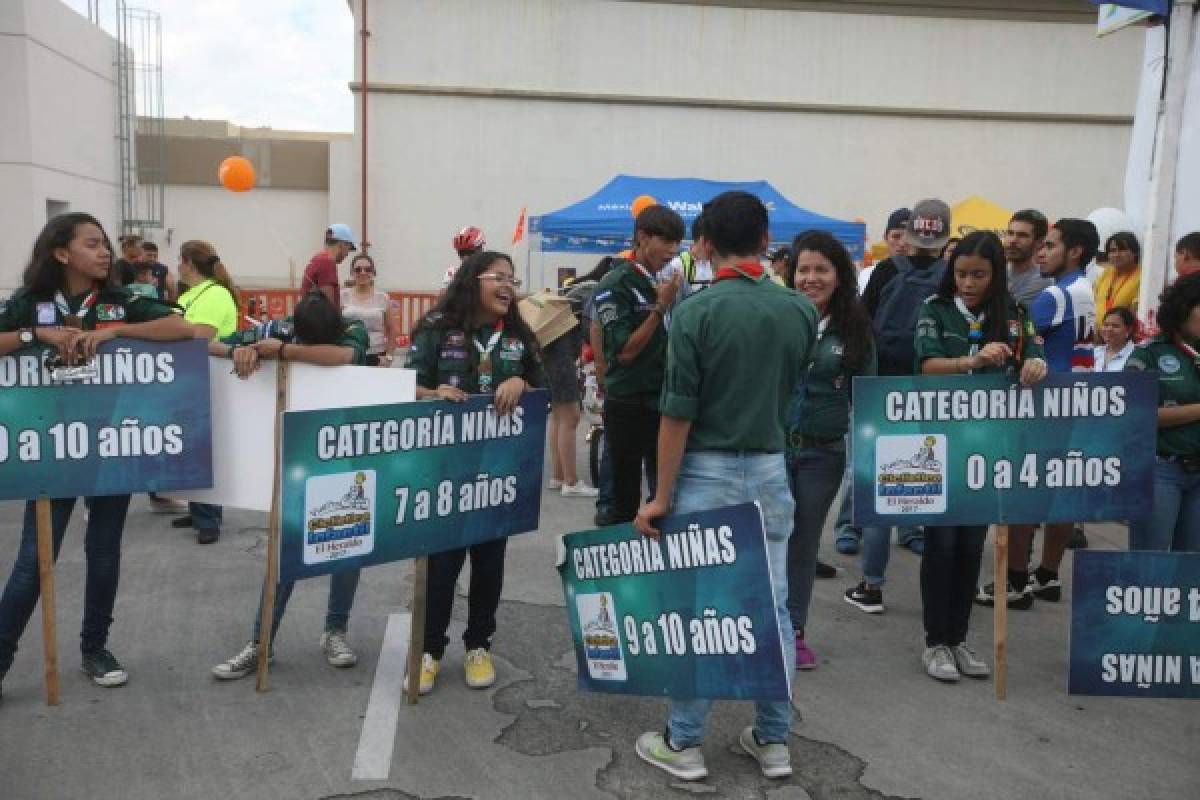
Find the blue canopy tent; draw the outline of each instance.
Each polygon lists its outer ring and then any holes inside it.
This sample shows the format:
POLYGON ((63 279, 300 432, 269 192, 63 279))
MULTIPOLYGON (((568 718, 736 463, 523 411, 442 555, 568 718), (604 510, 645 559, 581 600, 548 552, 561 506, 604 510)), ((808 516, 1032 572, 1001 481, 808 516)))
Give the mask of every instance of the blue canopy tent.
POLYGON ((842 241, 856 260, 863 258, 866 225, 826 217, 796 206, 765 181, 739 182, 724 182, 695 179, 668 179, 618 175, 593 195, 565 208, 530 219, 529 228, 531 235, 530 249, 544 252, 612 254, 631 246, 633 223, 631 208, 635 198, 648 195, 679 213, 689 227, 705 203, 725 191, 742 190, 758 196, 768 208, 772 244, 789 244, 798 233, 812 229, 827 230, 842 241))

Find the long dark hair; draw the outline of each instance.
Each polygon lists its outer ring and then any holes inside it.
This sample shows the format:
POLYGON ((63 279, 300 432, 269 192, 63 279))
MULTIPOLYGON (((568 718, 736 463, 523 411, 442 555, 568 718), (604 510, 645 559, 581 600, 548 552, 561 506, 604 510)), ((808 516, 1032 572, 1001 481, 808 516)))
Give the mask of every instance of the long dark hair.
MULTIPOLYGON (((479 277, 500 260, 512 266, 511 258, 505 254, 494 251, 485 251, 471 255, 462 262, 452 281, 436 304, 431 313, 422 319, 417 330, 428 327, 461 329, 469 335, 482 326, 479 316, 481 294, 479 277)), ((531 352, 537 350, 537 341, 532 331, 522 318, 515 297, 504 317, 505 328, 509 335, 519 338, 531 352)), ((478 359, 474 348, 467 348, 469 357, 474 364, 478 359)))
POLYGON ((982 258, 990 263, 992 271, 991 279, 981 308, 986 316, 983 332, 985 342, 1008 342, 1008 325, 1009 295, 1007 283, 1007 264, 1003 245, 999 237, 990 231, 976 231, 967 235, 958 245, 946 269, 937 292, 938 297, 952 301, 957 293, 954 270, 956 264, 962 257, 973 256, 982 258))
POLYGON ((226 267, 217 253, 213 245, 206 241, 200 240, 188 240, 181 245, 180 254, 181 258, 189 263, 202 276, 213 281, 227 290, 240 314, 240 302, 239 293, 226 267))
POLYGON ((1194 308, 1200 304, 1200 272, 1181 278, 1166 287, 1160 297, 1160 304, 1156 318, 1162 334, 1169 339, 1183 335, 1183 327, 1194 308))
POLYGON ((345 321, 336 305, 328 299, 323 292, 314 290, 306 293, 296 305, 293 311, 293 319, 295 336, 298 343, 308 345, 335 345, 340 343, 346 325, 345 321))
MULTIPOLYGON (((82 212, 68 212, 54 217, 46 223, 35 242, 30 259, 23 273, 23 286, 37 297, 49 297, 65 288, 65 274, 66 266, 55 258, 54 251, 59 248, 66 248, 75 237, 77 229, 82 224, 94 224, 101 232, 104 237, 105 244, 111 255, 113 251, 112 244, 101 223, 93 215, 82 212)), ((110 261, 110 269, 104 284, 109 287, 120 285, 110 261)))
POLYGON ((860 374, 866 367, 873 341, 871 322, 857 294, 857 277, 852 259, 844 245, 827 231, 807 231, 797 236, 793 243, 785 271, 785 283, 794 289, 798 257, 802 251, 812 251, 826 258, 835 268, 837 283, 827 308, 832 324, 836 329, 844 347, 844 362, 847 374, 860 374))

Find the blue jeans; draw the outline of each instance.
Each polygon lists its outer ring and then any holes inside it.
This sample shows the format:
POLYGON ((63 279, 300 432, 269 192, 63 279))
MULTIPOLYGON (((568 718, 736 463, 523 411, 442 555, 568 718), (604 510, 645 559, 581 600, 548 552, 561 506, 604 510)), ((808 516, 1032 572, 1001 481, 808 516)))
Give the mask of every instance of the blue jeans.
POLYGON ((806 624, 815 576, 815 569, 821 536, 828 511, 836 496, 843 477, 846 458, 844 445, 819 446, 802 449, 791 462, 789 476, 795 504, 794 527, 788 546, 788 598, 787 605, 792 625, 797 635, 802 635, 806 624))
MULTIPOLYGON (((742 454, 726 452, 692 451, 685 453, 680 469, 673 499, 673 513, 684 513, 755 501, 760 502, 765 523, 768 560, 789 684, 795 668, 795 652, 792 643, 793 632, 787 609, 787 547, 793 524, 794 504, 789 487, 783 454, 742 454)), ((712 699, 672 700, 669 714, 668 727, 671 743, 681 748, 701 745, 712 699)), ((761 740, 767 742, 787 742, 792 716, 791 703, 786 701, 757 701, 755 728, 761 740)))
POLYGON ((606 432, 601 432, 601 449, 598 466, 598 477, 597 486, 598 492, 596 507, 598 512, 605 513, 611 510, 613 502, 613 478, 611 458, 609 448, 609 438, 606 432))
MULTIPOLYGON (((361 569, 349 569, 330 574, 330 578, 326 620, 324 630, 328 632, 345 632, 348 628, 348 622, 361 572, 361 569)), ((296 582, 291 581, 278 584, 273 610, 272 643, 278 631, 280 623, 296 582)), ((261 594, 254 622, 252 640, 258 643, 260 631, 262 610, 261 594)))
POLYGON ((223 520, 223 506, 189 502, 189 513, 192 519, 192 526, 196 531, 207 530, 219 530, 223 520))
POLYGON ((1187 552, 1200 552, 1200 473, 1187 473, 1177 463, 1160 459, 1155 463, 1153 504, 1150 516, 1131 522, 1129 530, 1129 549, 1136 550, 1187 552))
MULTIPOLYGON (((81 651, 86 653, 105 648, 119 581, 122 533, 130 499, 129 495, 91 497, 85 536, 86 569, 84 610, 81 634, 81 651)), ((35 502, 26 503, 18 555, 0 600, 0 676, 5 675, 12 663, 19 640, 39 600, 39 582, 35 502)), ((52 537, 54 558, 57 559, 76 498, 51 500, 52 537)))

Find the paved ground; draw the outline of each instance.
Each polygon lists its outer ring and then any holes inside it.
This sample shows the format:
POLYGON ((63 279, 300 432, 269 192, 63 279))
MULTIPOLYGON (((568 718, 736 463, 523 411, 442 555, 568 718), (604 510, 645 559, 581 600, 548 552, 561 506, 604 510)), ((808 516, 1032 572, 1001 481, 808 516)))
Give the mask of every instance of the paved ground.
MULTIPOLYGON (((797 677, 793 779, 767 782, 730 745, 751 714, 747 705, 719 704, 705 748, 712 778, 686 789, 638 761, 631 744, 638 733, 663 726, 664 703, 579 693, 554 558, 555 536, 590 525, 591 503, 545 495, 541 530, 512 540, 496 647, 501 681, 490 692, 470 692, 461 681, 461 647, 452 644, 437 691, 415 707, 400 707, 394 742, 369 733, 363 751, 382 756, 386 780, 351 779, 386 628, 404 623, 411 582, 407 564, 373 568, 364 574, 351 627, 360 665, 340 672, 326 666, 317 648, 326 594, 325 578, 298 587, 278 640, 269 693, 256 694, 251 680, 219 685, 209 675, 209 666, 231 655, 246 639, 263 571, 264 515, 232 512, 220 543, 202 548, 135 497, 126 533, 123 580, 110 644, 132 674, 129 686, 111 691, 93 687, 77 669, 76 640, 82 589, 82 528, 76 512, 57 574, 63 698, 57 709, 43 705, 39 616, 29 626, 0 703, 0 797, 6 800, 212 798, 600 798, 685 797, 690 792, 733 798, 844 800, 890 797, 938 799, 999 798, 1190 800, 1200 793, 1200 706, 1186 702, 1078 698, 1065 694, 1069 609, 1065 603, 1012 614, 1009 701, 997 704, 990 681, 938 686, 919 668, 920 624, 916 556, 896 549, 890 570, 886 615, 869 618, 842 602, 841 593, 856 577, 854 561, 823 547, 825 558, 851 573, 816 586, 809 637, 821 668, 797 677)), ((0 575, 7 576, 19 532, 19 504, 0 504, 0 575)), ((1099 526, 1088 529, 1095 547, 1122 546, 1124 530, 1099 526)), ((976 613, 974 639, 982 651, 990 647, 990 613, 976 613)), ((377 688, 374 697, 385 699, 394 682, 377 688)))

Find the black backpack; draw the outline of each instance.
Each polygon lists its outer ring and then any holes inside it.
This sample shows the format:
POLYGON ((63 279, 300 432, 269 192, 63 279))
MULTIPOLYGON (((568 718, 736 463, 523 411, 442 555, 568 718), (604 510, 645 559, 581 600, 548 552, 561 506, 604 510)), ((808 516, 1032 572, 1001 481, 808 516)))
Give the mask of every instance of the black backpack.
POLYGON ((913 375, 915 357, 914 334, 921 303, 937 292, 947 265, 940 259, 925 270, 917 269, 908 257, 900 255, 891 259, 897 270, 896 276, 883 287, 873 322, 878 358, 878 374, 883 375, 913 375))

